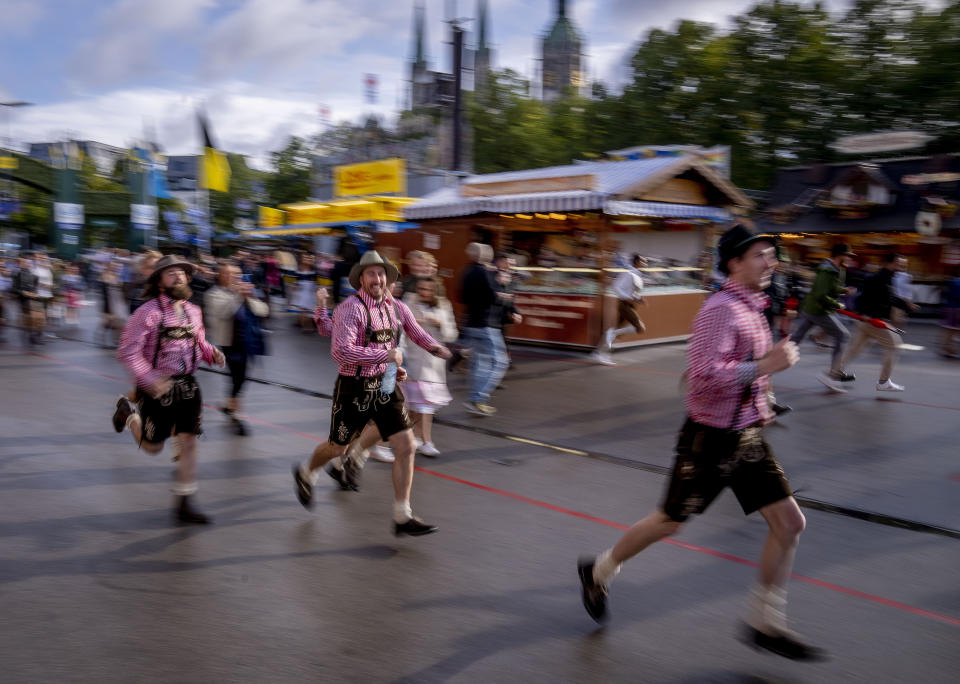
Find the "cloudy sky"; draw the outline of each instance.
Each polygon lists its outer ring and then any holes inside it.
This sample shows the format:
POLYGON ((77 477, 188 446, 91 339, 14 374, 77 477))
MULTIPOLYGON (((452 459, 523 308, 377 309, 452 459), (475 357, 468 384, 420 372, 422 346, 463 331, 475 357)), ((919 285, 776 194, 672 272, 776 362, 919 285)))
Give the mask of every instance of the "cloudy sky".
MULTIPOLYGON (((77 138, 125 146, 149 133, 169 154, 195 153, 200 143, 194 120, 194 108, 202 104, 209 114, 218 147, 252 156, 262 167, 268 151, 281 147, 289 135, 306 135, 319 130, 321 107, 329 110, 332 121, 355 120, 372 111, 390 119, 404 102, 406 61, 411 53, 413 0, 70 0, 0 0, 0 101, 27 100, 35 106, 9 112, 9 133, 17 143, 77 138), (377 74, 380 94, 376 104, 365 103, 363 80, 366 73, 377 74)), ((567 0, 568 11, 586 38, 589 76, 614 83, 625 78, 624 59, 630 48, 652 27, 669 27, 682 17, 725 24, 729 17, 755 4, 750 0, 567 0)), ((488 0, 490 37, 497 67, 509 67, 533 77, 541 34, 552 20, 557 0, 488 0)), ((449 69, 445 16, 451 7, 458 17, 475 17, 477 0, 426 0, 428 56, 433 68, 449 69)), ((831 0, 829 7, 845 7, 846 0, 831 0)), ((0 136, 7 136, 7 125, 0 118, 0 136)))

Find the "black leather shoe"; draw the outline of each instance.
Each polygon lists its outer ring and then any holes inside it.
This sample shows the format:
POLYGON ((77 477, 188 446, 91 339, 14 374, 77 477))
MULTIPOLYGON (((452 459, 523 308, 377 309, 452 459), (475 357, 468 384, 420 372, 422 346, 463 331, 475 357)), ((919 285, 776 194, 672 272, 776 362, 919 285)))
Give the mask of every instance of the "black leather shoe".
POLYGON ((841 382, 851 382, 856 380, 856 376, 852 373, 846 373, 844 372, 834 376, 831 373, 831 377, 833 377, 837 380, 841 382))
POLYGON ((190 496, 180 496, 178 505, 175 513, 176 520, 182 524, 208 524, 212 522, 209 517, 195 510, 192 506, 190 496))
POLYGON ((337 468, 330 464, 325 468, 325 471, 332 479, 338 483, 340 489, 344 491, 357 491, 357 487, 355 483, 351 482, 346 471, 346 462, 344 468, 337 468))
POLYGON ((814 662, 828 660, 825 650, 802 642, 797 635, 790 633, 783 633, 773 636, 760 631, 748 625, 744 625, 744 642, 758 650, 763 649, 792 660, 814 662))
POLYGON ((775 415, 780 416, 790 412, 793 410, 791 406, 787 405, 783 405, 778 403, 771 404, 771 408, 775 414, 775 415))
POLYGON ((439 529, 436 525, 428 524, 415 517, 411 517, 408 521, 401 523, 394 522, 394 535, 399 537, 403 535, 416 536, 421 536, 433 533, 439 529))
POLYGON ((346 483, 352 491, 359 491, 359 487, 361 475, 361 469, 357 462, 348 457, 344 457, 343 462, 343 476, 346 483))
POLYGON ((299 465, 294 463, 293 468, 293 475, 295 482, 295 489, 297 498, 301 505, 308 509, 312 508, 312 485, 302 477, 299 465))
POLYGON ((233 431, 235 435, 240 436, 247 436, 249 433, 248 429, 245 423, 237 419, 233 419, 233 431))
POLYGON ((583 557, 578 560, 578 571, 582 587, 582 598, 584 606, 589 616, 599 623, 607 619, 606 605, 607 589, 594 581, 593 572, 595 562, 593 558, 583 557))
POLYGON ((130 415, 136 413, 136 407, 129 400, 126 396, 122 396, 117 400, 116 409, 112 417, 113 427, 117 433, 123 432, 126 422, 130 415))

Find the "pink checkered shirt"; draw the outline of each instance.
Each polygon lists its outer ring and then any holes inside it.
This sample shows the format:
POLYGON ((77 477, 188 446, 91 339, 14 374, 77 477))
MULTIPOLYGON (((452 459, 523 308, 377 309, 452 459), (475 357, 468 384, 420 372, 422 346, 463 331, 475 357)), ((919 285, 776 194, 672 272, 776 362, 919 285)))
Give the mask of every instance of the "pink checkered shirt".
POLYGON ((714 427, 739 429, 758 423, 766 423, 774 418, 767 395, 770 385, 769 376, 757 377, 757 361, 772 348, 772 339, 768 324, 762 313, 768 302, 767 297, 729 279, 720 291, 707 300, 695 318, 687 352, 687 383, 686 408, 690 418, 696 422, 714 427), (749 384, 751 391, 748 402, 743 401, 744 389, 749 384))
POLYGON ((332 333, 332 320, 327 311, 326 306, 322 307, 315 307, 313 316, 314 320, 319 335, 326 337, 331 337, 332 333))
POLYGON ((161 377, 195 373, 201 360, 212 364, 215 347, 206 341, 201 309, 192 303, 184 302, 184 319, 180 318, 174 309, 172 300, 162 293, 158 298, 149 300, 136 309, 127 322, 121 335, 116 356, 128 369, 135 379, 138 387, 145 389, 161 377), (196 337, 196 346, 194 339, 169 339, 162 341, 155 368, 153 361, 161 326, 189 326, 196 337))
POLYGON ((395 327, 398 312, 402 329, 413 342, 429 352, 443 346, 419 326, 407 305, 389 296, 385 297, 378 304, 363 290, 356 293, 362 298, 363 303, 355 296, 350 296, 336 307, 333 317, 331 353, 338 365, 339 374, 347 376, 356 376, 358 365, 361 369, 360 376, 369 377, 383 373, 386 367, 387 351, 396 347, 396 342, 366 344, 365 333, 367 326, 367 308, 371 317, 370 325, 371 331, 395 327))

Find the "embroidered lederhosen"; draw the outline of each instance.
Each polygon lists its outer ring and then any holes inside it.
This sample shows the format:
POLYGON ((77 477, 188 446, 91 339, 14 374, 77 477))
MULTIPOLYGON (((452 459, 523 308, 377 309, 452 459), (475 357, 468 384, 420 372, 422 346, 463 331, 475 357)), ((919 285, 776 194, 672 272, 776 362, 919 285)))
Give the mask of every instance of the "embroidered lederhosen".
MULTIPOLYGON (((384 439, 411 426, 399 387, 390 394, 380 392, 382 374, 366 377, 361 375, 363 366, 358 364, 354 376, 339 375, 335 387, 333 401, 330 440, 341 445, 346 444, 372 419, 378 427, 384 439)), ((357 295, 367 313, 363 342, 365 347, 375 344, 393 344, 393 349, 399 344, 402 328, 396 304, 388 305, 386 315, 391 327, 374 330, 372 326, 372 313, 366 303, 357 295)))
POLYGON ((168 326, 164 325, 165 312, 162 302, 158 299, 161 316, 152 362, 152 366, 156 368, 163 342, 167 340, 177 340, 192 339, 193 343, 190 366, 183 364, 182 372, 171 376, 173 383, 171 389, 161 397, 155 398, 144 391, 138 389, 137 398, 143 421, 143 439, 152 442, 161 442, 172 434, 183 433, 202 434, 201 419, 202 407, 200 389, 193 374, 198 362, 199 344, 190 315, 184 310, 185 325, 168 326))

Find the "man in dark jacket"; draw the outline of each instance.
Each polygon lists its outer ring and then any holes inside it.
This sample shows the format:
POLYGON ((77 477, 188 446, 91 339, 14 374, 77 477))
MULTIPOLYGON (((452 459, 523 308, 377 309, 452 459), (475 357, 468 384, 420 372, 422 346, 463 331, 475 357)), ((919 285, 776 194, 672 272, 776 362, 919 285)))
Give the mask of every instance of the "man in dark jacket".
MULTIPOLYGON (((842 366, 846 367, 870 342, 875 341, 886 349, 876 390, 881 391, 896 392, 903 391, 904 387, 893 382, 890 377, 903 338, 888 327, 877 326, 867 321, 857 321, 851 341, 842 359, 842 366)), ((898 254, 890 254, 885 257, 883 267, 879 272, 865 279, 863 289, 856 303, 856 311, 866 317, 885 322, 891 319, 891 310, 897 298, 894 293, 893 280, 900 263, 898 254)))
POLYGON ((497 410, 489 404, 490 394, 498 385, 509 365, 509 361, 502 332, 502 309, 499 305, 505 301, 498 290, 491 264, 494 250, 488 245, 477 243, 470 243, 467 248, 467 255, 471 263, 464 272, 462 278, 461 297, 466 309, 466 318, 463 330, 463 338, 472 350, 470 366, 470 396, 464 405, 470 413, 483 416, 493 415, 497 410))
POLYGON ((22 255, 18 260, 17 272, 12 276, 10 294, 19 300, 21 311, 21 325, 24 331, 25 339, 29 341, 30 345, 42 344, 42 327, 41 304, 37 297, 38 278, 33 273, 31 260, 22 255))
POLYGON ((804 299, 800 307, 800 322, 790 339, 799 345, 809 330, 815 326, 822 328, 834 341, 830 372, 817 374, 817 379, 834 392, 846 392, 840 383, 853 381, 856 377, 845 372, 841 363, 844 348, 849 340, 850 334, 841 322, 836 312, 842 305, 839 300, 848 290, 845 285, 845 270, 853 256, 847 244, 839 243, 832 246, 830 258, 824 260, 817 270, 811 291, 804 299))

